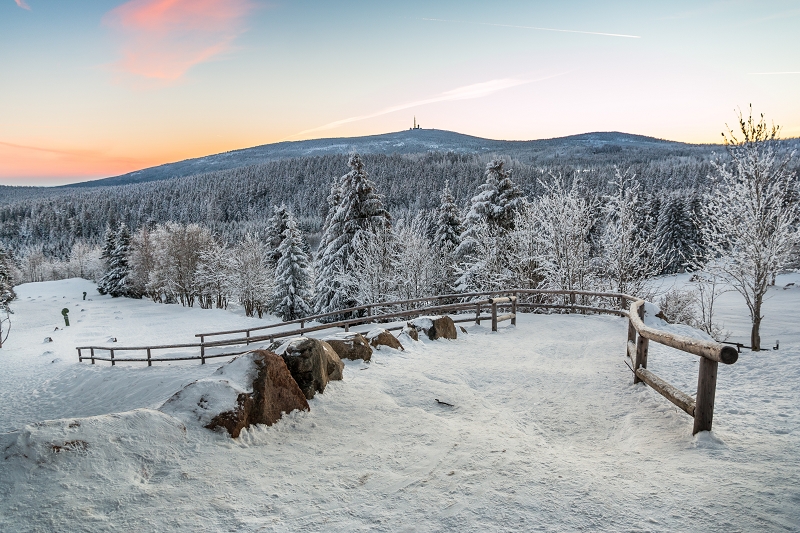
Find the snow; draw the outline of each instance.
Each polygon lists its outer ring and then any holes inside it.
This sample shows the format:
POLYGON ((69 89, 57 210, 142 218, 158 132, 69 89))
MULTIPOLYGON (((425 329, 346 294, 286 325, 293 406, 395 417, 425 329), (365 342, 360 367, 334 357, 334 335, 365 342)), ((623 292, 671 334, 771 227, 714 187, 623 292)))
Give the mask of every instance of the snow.
MULTIPOLYGON (((644 384, 634 385, 624 359, 627 325, 620 317, 520 314, 517 327, 507 326, 492 334, 487 326, 472 326, 456 340, 409 342, 405 351, 375 352, 371 362, 345 361, 344 378, 310 401, 311 412, 293 412, 271 427, 255 426, 236 439, 204 429, 181 409, 178 419, 155 409, 187 383, 227 381, 242 389, 248 376, 235 364, 215 376, 224 361, 141 365, 78 364, 74 347, 117 337, 119 345, 194 341, 194 333, 265 323, 227 312, 97 296, 93 284, 75 279, 19 286, 11 337, 0 353, 0 480, 0 531, 505 531, 510 530, 785 531, 800 530, 800 340, 797 291, 781 288, 800 279, 797 274, 780 277, 765 306, 764 344, 780 336, 780 351, 743 352, 735 365, 720 365, 713 432, 691 437, 692 420, 644 384), (60 308, 73 308, 72 326, 63 329, 60 308), (80 301, 84 289, 92 301, 80 301)), ((696 388, 698 358, 651 342, 648 368, 689 394, 696 388)), ((736 339, 750 335, 746 311, 734 293, 721 297, 722 317, 736 339)), ((664 283, 686 284, 688 276, 667 278, 664 283)))

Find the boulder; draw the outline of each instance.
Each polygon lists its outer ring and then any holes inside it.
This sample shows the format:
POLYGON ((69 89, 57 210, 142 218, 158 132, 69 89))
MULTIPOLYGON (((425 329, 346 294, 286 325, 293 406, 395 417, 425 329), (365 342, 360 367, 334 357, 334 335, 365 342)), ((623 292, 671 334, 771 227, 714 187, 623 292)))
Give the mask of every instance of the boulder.
POLYGON ((388 331, 382 328, 375 328, 367 333, 366 337, 372 347, 378 349, 382 346, 400 350, 404 350, 403 346, 397 338, 388 331))
POLYGON ((408 323, 406 327, 404 327, 401 333, 406 335, 410 337, 413 341, 419 341, 418 331, 412 324, 408 323))
POLYGON ((323 340, 329 344, 335 351, 341 359, 358 360, 370 361, 372 350, 369 343, 360 333, 352 332, 343 332, 325 337, 323 340))
POLYGON ((457 331, 453 320, 448 316, 440 316, 438 317, 420 317, 415 319, 410 322, 417 330, 421 330, 427 335, 430 340, 434 340, 442 338, 447 339, 457 339, 457 331))
POLYGON ((241 430, 255 424, 273 425, 283 414, 296 410, 310 410, 306 398, 281 357, 270 351, 257 350, 238 357, 221 367, 209 378, 199 380, 190 384, 167 401, 159 410, 190 423, 197 422, 209 429, 223 428, 234 438, 238 437, 241 430))
POLYGON ((307 399, 313 398, 316 392, 323 392, 329 381, 342 379, 344 365, 337 353, 327 342, 316 339, 304 337, 299 337, 291 341, 282 347, 284 351, 281 355, 291 374, 307 399))

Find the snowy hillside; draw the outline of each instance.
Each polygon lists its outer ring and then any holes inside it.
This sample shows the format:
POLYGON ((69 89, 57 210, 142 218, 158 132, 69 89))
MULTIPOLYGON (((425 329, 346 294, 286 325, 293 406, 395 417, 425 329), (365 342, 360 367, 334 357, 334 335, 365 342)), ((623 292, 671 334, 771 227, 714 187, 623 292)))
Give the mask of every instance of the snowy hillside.
MULTIPOLYGON (((252 428, 236 440, 174 419, 155 409, 185 384, 213 373, 220 364, 94 365, 77 363, 75 345, 105 344, 114 336, 117 346, 194 341, 194 333, 264 323, 229 311, 196 309, 97 295, 91 283, 75 279, 18 286, 12 334, 0 352, 0 531, 573 531, 577 530, 696 531, 797 531, 800 527, 800 338, 800 275, 785 275, 769 293, 762 333, 766 345, 780 338, 780 351, 743 352, 735 366, 720 365, 713 432, 691 437, 692 420, 644 384, 634 385, 624 358, 627 324, 620 317, 521 314, 517 327, 503 327, 493 335, 486 326, 472 326, 455 341, 409 343, 405 351, 376 351, 370 364, 347 361, 343 379, 309 402, 312 411, 290 414, 273 426, 252 428), (71 326, 64 329, 60 310, 69 307, 71 326)), ((651 344, 650 370, 687 392, 695 392, 698 358, 651 344)), ((721 317, 738 341, 748 334, 746 312, 735 293, 724 294, 721 317)), ((686 283, 682 276, 663 279, 665 285, 686 283)))

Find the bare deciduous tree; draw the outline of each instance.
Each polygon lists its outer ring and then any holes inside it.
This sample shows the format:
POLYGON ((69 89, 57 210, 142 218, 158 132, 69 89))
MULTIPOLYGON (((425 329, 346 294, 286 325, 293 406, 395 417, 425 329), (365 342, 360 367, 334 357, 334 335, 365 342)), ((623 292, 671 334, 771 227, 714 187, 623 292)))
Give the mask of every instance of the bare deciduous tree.
POLYGON ((800 236, 797 225, 799 216, 797 176, 789 169, 794 152, 782 152, 778 144, 780 128, 774 125, 768 126, 761 114, 760 120, 754 120, 751 107, 750 116, 746 119, 739 113, 739 132, 729 131, 723 135, 730 162, 715 161, 713 165, 715 186, 707 199, 703 235, 710 259, 707 269, 721 277, 743 296, 751 317, 751 346, 754 351, 761 350, 760 328, 763 317, 762 306, 772 276, 785 266, 800 236))

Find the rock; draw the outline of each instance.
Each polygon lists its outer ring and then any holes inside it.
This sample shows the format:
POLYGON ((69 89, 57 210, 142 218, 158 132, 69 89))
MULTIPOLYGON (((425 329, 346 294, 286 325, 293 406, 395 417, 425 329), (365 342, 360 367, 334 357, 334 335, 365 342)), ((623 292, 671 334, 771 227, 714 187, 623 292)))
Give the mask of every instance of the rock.
POLYGON ((240 435, 241 430, 255 424, 273 425, 283 414, 296 410, 310 410, 306 398, 281 357, 274 353, 263 350, 257 350, 238 357, 218 369, 211 377, 193 382, 164 403, 160 410, 189 422, 197 422, 209 429, 224 428, 234 439, 240 435))
POLYGON ((415 341, 418 341, 419 339, 418 333, 416 328, 409 323, 402 331, 401 333, 404 334, 408 335, 409 337, 415 341))
POLYGON ((370 361, 372 350, 369 343, 360 333, 352 332, 344 332, 328 336, 322 339, 326 342, 334 349, 341 359, 358 360, 370 361))
POLYGON ((300 337, 293 340, 286 345, 281 355, 292 376, 295 380, 307 399, 313 398, 316 392, 322 393, 330 380, 341 380, 344 365, 337 353, 327 342, 316 339, 304 337, 300 337))
POLYGON ((366 337, 370 344, 372 346, 378 349, 382 346, 400 350, 404 350, 403 346, 397 338, 388 331, 382 328, 375 328, 367 333, 366 337))
POLYGON ((439 317, 420 317, 415 319, 410 322, 416 329, 421 330, 426 333, 430 340, 434 340, 442 338, 447 339, 457 339, 457 331, 453 320, 448 316, 441 316, 439 317))

